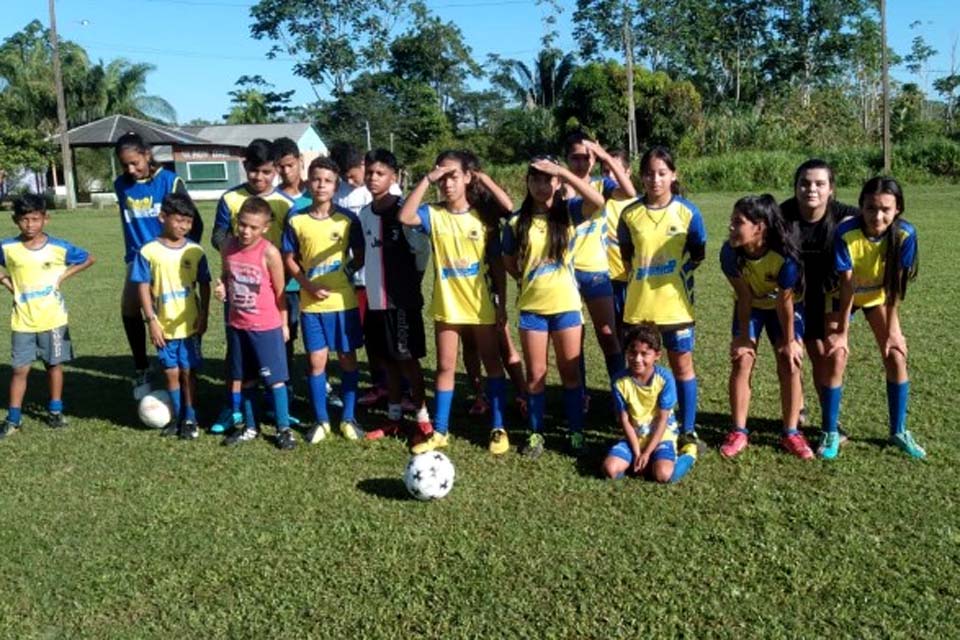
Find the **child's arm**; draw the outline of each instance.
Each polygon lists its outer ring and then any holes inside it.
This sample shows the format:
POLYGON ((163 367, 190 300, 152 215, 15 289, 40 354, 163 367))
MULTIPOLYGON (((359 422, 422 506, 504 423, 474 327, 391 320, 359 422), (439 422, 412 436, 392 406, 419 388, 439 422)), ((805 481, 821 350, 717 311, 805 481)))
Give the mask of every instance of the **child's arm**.
POLYGON ((166 344, 162 328, 154 308, 149 282, 138 282, 138 293, 142 310, 148 325, 151 341, 154 346, 159 349, 163 348, 166 344))
POLYGON ((585 140, 583 145, 599 159, 604 167, 608 168, 613 174, 618 184, 618 188, 611 194, 612 197, 619 200, 635 198, 637 194, 636 190, 629 176, 619 161, 611 156, 601 145, 593 141, 585 140))
POLYGON ((756 344, 750 337, 750 320, 752 308, 752 292, 748 284, 740 277, 733 277, 727 276, 736 293, 736 301, 735 306, 738 335, 732 339, 730 349, 730 358, 734 361, 749 353, 755 352, 756 344))
POLYGON ((329 297, 329 290, 319 286, 307 277, 299 263, 295 253, 285 252, 282 256, 283 263, 286 268, 286 272, 299 283, 302 289, 306 291, 311 295, 321 300, 329 297))
POLYGON ((504 211, 504 217, 508 217, 513 211, 513 202, 509 195, 488 175, 481 171, 474 171, 473 175, 494 197, 504 211))
MULTIPOLYGON (((621 407, 619 411, 619 422, 634 458, 634 468, 636 469, 641 457, 641 452, 639 444, 639 439, 626 409, 621 407)), ((622 401, 617 403, 622 404, 622 401)))
POLYGON ((794 309, 793 290, 789 288, 781 288, 777 294, 776 309, 778 318, 783 334, 780 344, 776 346, 778 352, 787 357, 791 367, 791 372, 801 368, 803 359, 803 350, 798 340, 794 339, 794 309))
POLYGON ((419 214, 418 210, 429 187, 440 179, 445 175, 454 171, 455 167, 442 167, 436 166, 419 182, 404 202, 398 214, 398 218, 401 224, 408 226, 419 226, 423 223, 419 214))
POLYGON ((531 163, 532 167, 546 174, 559 177, 565 183, 571 186, 583 199, 583 216, 585 220, 604 207, 605 201, 602 194, 598 192, 587 182, 576 176, 565 167, 544 158, 531 163))
POLYGON ((854 288, 852 271, 843 271, 838 274, 839 282, 839 303, 838 322, 835 330, 826 337, 826 352, 828 356, 842 350, 849 353, 848 341, 849 321, 853 308, 854 288))
POLYGON ((505 270, 508 274, 516 280, 519 280, 521 276, 517 254, 517 248, 518 244, 514 230, 510 223, 506 223, 503 228, 501 243, 502 262, 505 270))
POLYGON ((905 358, 907 355, 907 347, 905 337, 902 332, 899 316, 899 305, 895 302, 888 302, 884 305, 887 316, 888 334, 883 349, 883 354, 885 358, 889 355, 891 351, 899 351, 905 358))
POLYGON ((222 248, 225 240, 229 235, 231 229, 232 221, 231 213, 223 197, 221 197, 218 203, 216 211, 213 229, 211 236, 211 244, 218 250, 222 248))
POLYGON ((671 410, 660 408, 657 412, 654 422, 654 427, 647 439, 645 447, 635 459, 634 471, 638 473, 643 471, 646 467, 650 458, 657 447, 660 444, 666 429, 671 410))
POLYGON ((631 234, 628 225, 621 214, 616 231, 621 259, 628 273, 633 269, 632 260, 634 252, 634 248, 631 234))
POLYGON ((506 284, 506 267, 501 254, 492 256, 489 262, 491 279, 495 293, 497 297, 496 313, 496 317, 498 325, 503 326, 507 322, 506 300, 507 289, 506 284))
POLYGON ((59 276, 57 283, 58 290, 64 281, 82 271, 86 270, 95 263, 95 258, 90 254, 76 247, 71 247, 68 251, 66 260, 68 265, 67 269, 59 276))
POLYGON ((10 292, 11 294, 14 293, 14 289, 12 280, 11 276, 7 273, 3 273, 2 277, 0 277, 0 284, 10 292))
POLYGON ((283 262, 279 250, 271 244, 267 248, 264 255, 265 266, 269 274, 273 286, 276 293, 276 303, 281 315, 283 337, 285 342, 289 341, 288 312, 286 304, 285 291, 285 284, 283 262))
POLYGON ((226 246, 222 244, 220 248, 221 260, 221 276, 214 284, 214 296, 222 303, 226 303, 228 295, 227 284, 229 277, 228 263, 226 259, 226 246))
POLYGON ((197 334, 201 336, 206 333, 208 326, 209 308, 211 293, 211 286, 209 281, 204 281, 199 283, 200 304, 197 331, 197 334))

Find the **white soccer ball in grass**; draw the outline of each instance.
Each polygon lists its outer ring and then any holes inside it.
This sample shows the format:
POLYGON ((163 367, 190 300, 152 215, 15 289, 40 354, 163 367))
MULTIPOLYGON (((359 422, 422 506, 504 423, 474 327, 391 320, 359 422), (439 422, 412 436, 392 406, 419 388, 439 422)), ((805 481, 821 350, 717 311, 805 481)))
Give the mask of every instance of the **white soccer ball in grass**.
POLYGON ((155 390, 145 395, 140 401, 138 407, 138 414, 139 418, 144 425, 150 428, 158 429, 162 428, 168 424, 172 418, 172 406, 169 393, 165 390, 155 390))
POLYGON ((445 497, 451 490, 454 484, 455 472, 454 466, 447 456, 440 452, 432 451, 411 457, 406 467, 404 475, 404 483, 410 495, 419 500, 426 501, 439 499, 445 497))

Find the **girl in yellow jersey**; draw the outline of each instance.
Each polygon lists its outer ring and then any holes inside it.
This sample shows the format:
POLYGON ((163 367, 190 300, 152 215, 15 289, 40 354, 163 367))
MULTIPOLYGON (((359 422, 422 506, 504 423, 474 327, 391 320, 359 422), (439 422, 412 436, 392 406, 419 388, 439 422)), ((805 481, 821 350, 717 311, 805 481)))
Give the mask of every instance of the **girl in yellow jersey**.
MULTIPOLYGON (((621 197, 613 196, 605 202, 604 215, 606 222, 606 251, 613 296, 617 336, 622 338, 624 334, 623 317, 629 271, 623 261, 617 236, 617 230, 620 218, 624 209, 635 201, 636 197, 621 197)), ((610 150, 610 155, 620 166, 629 179, 631 170, 628 152, 622 149, 610 150)), ((606 170, 605 175, 609 178, 613 178, 613 170, 606 170)))
POLYGON ((562 198, 562 179, 583 197, 576 206, 587 209, 589 215, 603 206, 603 197, 587 183, 549 158, 541 157, 532 161, 527 174, 527 194, 518 212, 508 223, 503 236, 504 263, 508 272, 519 281, 519 330, 527 375, 528 413, 531 433, 520 454, 537 458, 543 451, 542 427, 545 399, 545 382, 548 364, 548 343, 552 340, 556 356, 556 364, 563 386, 564 406, 570 432, 569 441, 572 452, 578 456, 584 450, 582 397, 582 381, 579 371, 582 330, 581 303, 573 268, 573 248, 576 232, 570 222, 567 204, 562 198))
POLYGON ((795 294, 803 291, 803 278, 798 240, 791 225, 785 221, 774 198, 768 194, 760 196, 748 196, 736 201, 730 218, 729 235, 720 252, 721 267, 733 287, 736 299, 730 352, 732 367, 729 382, 729 391, 733 429, 720 449, 722 455, 729 458, 738 455, 748 444, 747 417, 751 394, 751 381, 760 334, 765 330, 776 354, 783 420, 782 447, 801 459, 813 459, 813 453, 798 427, 802 399, 801 368, 803 357, 803 306, 794 302, 795 294))
POLYGON ((833 299, 834 311, 828 318, 826 349, 830 365, 830 373, 822 398, 824 419, 823 432, 818 450, 822 458, 831 459, 838 455, 840 438, 837 425, 844 373, 847 361, 850 317, 857 308, 862 308, 880 349, 886 373, 891 444, 915 458, 923 458, 927 455, 906 428, 906 415, 909 392, 909 381, 906 363, 907 348, 899 320, 899 303, 905 296, 907 282, 917 275, 917 236, 915 228, 901 217, 904 210, 904 198, 901 187, 892 177, 876 177, 865 182, 859 197, 860 215, 840 222, 834 237, 834 267, 839 277, 839 291, 833 299))
POLYGON ((689 439, 696 440, 695 423, 697 408, 698 384, 694 369, 692 353, 695 342, 693 304, 693 271, 705 257, 706 232, 701 214, 695 205, 679 195, 676 168, 672 154, 664 147, 654 147, 646 152, 639 163, 644 191, 643 197, 623 209, 617 231, 622 258, 629 271, 623 322, 625 326, 653 321, 661 330, 671 369, 676 379, 681 429, 681 447, 689 439))
POLYGON ((504 295, 500 291, 496 305, 488 278, 487 250, 488 226, 467 198, 468 186, 474 178, 467 165, 468 157, 463 152, 445 151, 438 156, 435 167, 417 185, 404 203, 398 216, 401 223, 416 228, 430 238, 434 261, 434 283, 432 309, 435 325, 437 369, 434 433, 411 448, 415 454, 447 445, 450 412, 453 396, 456 365, 461 334, 472 334, 487 374, 487 395, 490 401, 492 426, 489 448, 494 455, 504 454, 510 447, 503 421, 505 380, 498 347, 496 324, 505 322, 504 295), (422 204, 427 191, 434 184, 438 185, 443 200, 434 204, 422 204))

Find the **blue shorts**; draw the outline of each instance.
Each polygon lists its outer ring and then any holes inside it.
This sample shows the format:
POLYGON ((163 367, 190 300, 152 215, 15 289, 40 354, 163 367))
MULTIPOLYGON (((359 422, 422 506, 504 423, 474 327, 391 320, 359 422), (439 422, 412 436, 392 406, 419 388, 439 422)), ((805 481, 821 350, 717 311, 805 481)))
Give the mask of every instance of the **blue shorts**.
POLYGON ((254 331, 237 329, 227 326, 227 345, 229 378, 233 380, 252 381, 261 380, 269 386, 288 381, 289 376, 286 359, 286 352, 281 328, 263 331, 254 331))
MULTIPOLYGON (((649 461, 651 463, 661 460, 668 460, 672 462, 676 462, 677 456, 676 443, 672 440, 667 440, 660 443, 654 450, 649 461)), ((615 444, 608 452, 608 456, 616 457, 623 460, 632 465, 634 461, 634 457, 628 441, 626 439, 622 439, 615 444)))
POLYGON ((553 332, 583 325, 582 313, 578 310, 557 313, 553 314, 541 314, 525 311, 520 312, 518 327, 520 330, 544 332, 553 332))
POLYGON ((599 298, 608 297, 612 297, 614 293, 608 271, 593 272, 587 271, 575 270, 575 276, 578 288, 582 298, 587 301, 599 298))
POLYGON ((200 337, 195 335, 180 339, 167 339, 165 347, 157 349, 157 356, 163 369, 184 369, 195 370, 199 368, 202 362, 200 337))
MULTIPOLYGON (((776 309, 755 309, 751 310, 749 329, 749 337, 757 342, 765 328, 770 342, 775 345, 783 338, 783 332, 776 309)), ((804 336, 804 317, 802 305, 794 305, 794 340, 802 340, 804 336)), ((740 335, 735 308, 732 324, 732 336, 736 338, 740 335)))
POLYGON ((615 315, 619 322, 622 322, 624 311, 628 281, 611 280, 611 284, 613 292, 615 315))
POLYGON ((342 353, 352 352, 363 346, 363 335, 358 307, 344 311, 320 312, 305 312, 301 314, 301 322, 305 349, 309 353, 326 349, 330 349, 342 353))
POLYGON ((696 334, 695 333, 695 327, 693 325, 679 329, 662 330, 661 334, 663 342, 663 346, 670 352, 679 353, 689 353, 694 350, 696 334))

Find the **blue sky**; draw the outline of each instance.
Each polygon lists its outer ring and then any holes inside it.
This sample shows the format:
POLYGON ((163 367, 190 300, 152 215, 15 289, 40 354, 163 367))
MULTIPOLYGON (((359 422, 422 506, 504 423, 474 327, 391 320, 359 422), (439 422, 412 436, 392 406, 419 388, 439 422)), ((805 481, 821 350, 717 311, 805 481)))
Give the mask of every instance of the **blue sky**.
MULTIPOLYGON (((147 92, 165 97, 176 109, 181 123, 199 117, 217 121, 228 109, 228 94, 238 76, 260 74, 280 90, 296 89, 295 104, 310 102, 315 96, 309 84, 292 74, 291 59, 266 60, 269 44, 249 37, 249 9, 254 0, 63 0, 57 1, 58 28, 63 36, 82 45, 94 59, 108 60, 119 57, 151 63, 158 68, 149 76, 147 92)), ((489 52, 526 60, 534 58, 544 31, 542 20, 547 10, 534 0, 432 0, 426 3, 436 14, 459 25, 477 60, 483 62, 489 52)), ((960 33, 960 3, 955 0, 888 0, 888 28, 891 47, 902 55, 907 54, 913 36, 919 33, 940 53, 930 62, 930 79, 945 75, 950 67, 950 50, 960 33), (910 23, 920 20, 920 27, 911 31, 910 23)), ((9 0, 4 6, 0 38, 9 36, 35 18, 49 24, 46 0, 9 0)), ((561 36, 557 44, 567 50, 576 47, 571 34, 571 19, 575 2, 566 0, 558 27, 561 36)), ((895 69, 894 77, 909 81, 906 70, 895 69)), ((960 45, 956 60, 960 67, 960 45)))

